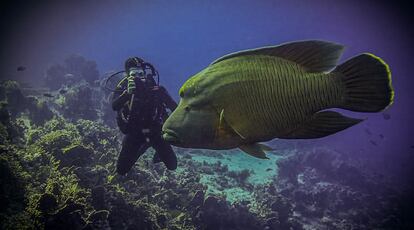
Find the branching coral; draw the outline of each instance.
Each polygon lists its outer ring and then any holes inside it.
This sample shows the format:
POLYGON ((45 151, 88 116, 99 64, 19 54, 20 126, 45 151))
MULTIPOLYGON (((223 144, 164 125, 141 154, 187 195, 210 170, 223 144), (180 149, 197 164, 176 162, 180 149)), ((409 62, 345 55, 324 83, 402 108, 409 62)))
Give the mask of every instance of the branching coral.
POLYGON ((78 57, 72 57, 65 62, 65 66, 56 66, 48 70, 50 87, 58 88, 66 83, 65 93, 53 93, 55 98, 46 100, 36 96, 24 97, 16 82, 8 81, 0 86, 0 203, 0 229, 60 229, 66 227, 73 229, 234 229, 312 229, 360 229, 402 227, 401 223, 390 210, 397 210, 402 201, 398 198, 398 192, 380 179, 373 180, 360 168, 343 159, 330 150, 318 150, 284 156, 281 160, 274 156, 267 164, 259 162, 254 169, 235 168, 227 162, 237 158, 239 163, 246 163, 246 158, 234 156, 235 151, 221 152, 174 148, 178 156, 179 168, 174 172, 167 170, 163 164, 153 164, 152 159, 154 152, 151 148, 142 156, 126 176, 119 176, 114 173, 116 159, 120 148, 120 132, 109 124, 102 106, 108 109, 108 103, 102 101, 103 92, 93 84, 95 64, 78 57), (263 172, 268 172, 270 179, 264 180, 263 172), (212 188, 216 189, 216 194, 211 193, 212 188), (17 102, 24 102, 23 108, 17 102), (261 183, 254 183, 258 178, 261 183))

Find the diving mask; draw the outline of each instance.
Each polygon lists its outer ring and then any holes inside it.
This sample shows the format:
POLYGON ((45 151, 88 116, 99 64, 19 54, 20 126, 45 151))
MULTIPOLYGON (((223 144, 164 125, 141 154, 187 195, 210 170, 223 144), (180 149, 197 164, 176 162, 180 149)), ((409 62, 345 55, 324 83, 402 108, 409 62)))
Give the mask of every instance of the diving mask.
POLYGON ((138 78, 143 82, 147 81, 146 80, 146 78, 145 71, 143 69, 139 68, 130 68, 129 72, 129 76, 138 78))

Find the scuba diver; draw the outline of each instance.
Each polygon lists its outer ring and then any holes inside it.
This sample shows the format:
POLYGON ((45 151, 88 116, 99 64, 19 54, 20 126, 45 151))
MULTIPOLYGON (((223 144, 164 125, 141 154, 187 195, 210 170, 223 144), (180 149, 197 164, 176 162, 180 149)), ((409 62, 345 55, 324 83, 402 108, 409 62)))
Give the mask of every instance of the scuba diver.
POLYGON ((151 64, 138 57, 128 58, 125 62, 125 69, 126 77, 119 82, 113 94, 112 103, 112 109, 117 112, 117 122, 121 132, 125 134, 122 144, 122 148, 118 157, 116 168, 116 172, 121 175, 125 175, 132 167, 141 155, 151 146, 155 151, 155 154, 152 162, 157 163, 163 161, 168 170, 175 170, 177 166, 177 158, 170 144, 163 140, 161 132, 163 122, 168 117, 167 108, 172 112, 177 107, 177 103, 172 99, 165 88, 159 85, 159 78, 157 83, 153 77, 159 74, 151 64))

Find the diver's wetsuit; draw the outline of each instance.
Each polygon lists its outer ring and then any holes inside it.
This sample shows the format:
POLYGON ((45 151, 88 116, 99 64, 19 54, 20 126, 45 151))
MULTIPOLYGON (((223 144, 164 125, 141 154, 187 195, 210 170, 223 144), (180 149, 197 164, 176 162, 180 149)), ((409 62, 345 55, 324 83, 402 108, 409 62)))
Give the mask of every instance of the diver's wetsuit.
POLYGON ((163 161, 168 169, 173 170, 177 168, 177 161, 176 156, 171 147, 167 142, 162 139, 161 131, 163 122, 168 116, 166 109, 167 107, 172 111, 177 107, 176 103, 170 96, 164 87, 160 86, 152 86, 144 85, 139 79, 135 79, 136 88, 134 96, 126 91, 127 85, 126 80, 117 86, 117 91, 113 94, 112 109, 118 112, 117 121, 120 129, 125 135, 122 145, 122 148, 118 158, 116 170, 119 174, 124 175, 129 171, 138 159, 149 147, 153 147, 156 152, 154 157, 154 161, 160 160, 163 161), (130 112, 130 102, 133 96, 132 104, 130 112), (127 123, 125 118, 129 118, 127 123))

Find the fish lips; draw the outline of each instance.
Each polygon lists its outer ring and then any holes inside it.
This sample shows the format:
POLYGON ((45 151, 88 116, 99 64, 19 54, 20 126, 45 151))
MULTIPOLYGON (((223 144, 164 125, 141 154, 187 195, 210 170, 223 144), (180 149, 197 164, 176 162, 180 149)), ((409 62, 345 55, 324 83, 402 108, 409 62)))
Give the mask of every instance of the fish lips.
POLYGON ((172 130, 168 129, 166 130, 162 130, 163 134, 162 136, 164 140, 173 144, 179 144, 181 142, 179 137, 177 133, 172 130))

